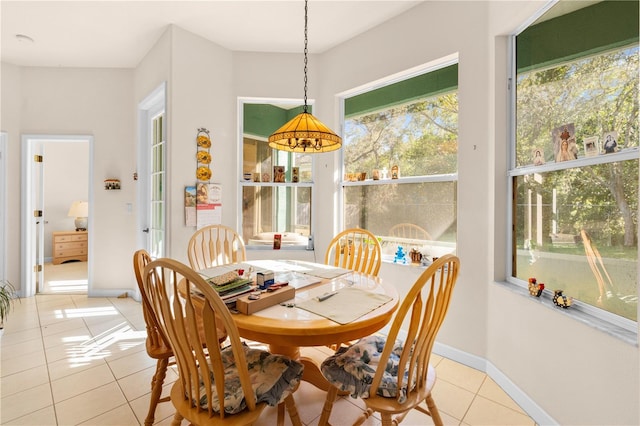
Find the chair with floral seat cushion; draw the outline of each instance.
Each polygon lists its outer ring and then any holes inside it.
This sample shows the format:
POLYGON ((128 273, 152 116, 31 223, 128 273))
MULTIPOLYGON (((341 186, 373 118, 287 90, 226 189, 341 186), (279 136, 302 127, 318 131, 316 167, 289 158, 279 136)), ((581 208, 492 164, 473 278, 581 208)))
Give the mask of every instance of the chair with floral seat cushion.
POLYGON ((328 425, 333 404, 339 391, 346 392, 355 398, 362 398, 366 406, 366 410, 353 425, 359 425, 375 412, 380 413, 383 425, 399 424, 412 408, 431 416, 435 425, 441 425, 442 421, 431 394, 436 378, 435 370, 429 363, 432 348, 438 331, 446 315, 459 270, 459 258, 449 254, 441 257, 422 273, 409 291, 395 315, 394 321, 386 338, 378 335, 365 337, 349 347, 343 347, 322 363, 321 370, 326 379, 333 385, 328 392, 319 425, 328 425), (406 335, 402 341, 397 340, 399 334, 406 330, 406 335), (420 406, 425 401, 427 408, 420 406))
MULTIPOLYGON (((200 275, 186 265, 171 259, 159 259, 149 263, 145 268, 143 276, 144 288, 162 331, 167 337, 174 351, 179 377, 172 387, 170 398, 177 411, 172 424, 178 426, 184 418, 195 425, 212 424, 251 424, 257 419, 265 407, 285 404, 293 425, 301 425, 293 397, 293 392, 298 386, 303 370, 303 365, 290 358, 247 346, 242 342, 230 312, 220 297, 200 275), (218 343, 220 329, 226 331, 230 344, 225 348, 221 348, 218 343), (198 317, 204 322, 204 336, 197 332, 198 317)), ((284 424, 283 411, 278 408, 278 424, 284 424)))
MULTIPOLYGON (((157 360, 156 370, 152 378, 150 402, 147 416, 144 422, 145 426, 150 426, 154 423, 156 406, 161 402, 167 402, 171 399, 168 397, 161 398, 162 390, 168 366, 174 364, 172 360, 174 354, 167 337, 164 335, 159 326, 158 321, 151 307, 148 296, 144 288, 142 275, 145 267, 152 260, 148 252, 144 249, 140 249, 135 252, 133 256, 133 268, 140 292, 141 296, 141 303, 146 326, 147 337, 145 343, 147 354, 152 358, 157 360)), ((222 343, 227 338, 225 330, 219 330, 219 343, 222 343)), ((204 329, 201 319, 198 323, 198 329, 200 334, 204 335, 204 329)))

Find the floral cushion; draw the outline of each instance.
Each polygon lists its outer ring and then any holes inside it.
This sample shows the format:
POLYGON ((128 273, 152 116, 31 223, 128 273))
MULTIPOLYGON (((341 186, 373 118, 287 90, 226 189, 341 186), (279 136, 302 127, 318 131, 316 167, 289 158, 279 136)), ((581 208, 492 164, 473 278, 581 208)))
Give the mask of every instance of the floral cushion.
MULTIPOLYGON (((342 346, 334 355, 328 358, 322 363, 321 368, 323 374, 327 380, 342 391, 349 391, 352 397, 368 398, 370 394, 370 388, 378 366, 386 341, 382 336, 370 336, 360 340, 347 348, 342 346)), ((400 404, 406 400, 407 391, 406 387, 407 379, 403 382, 405 386, 398 393, 397 382, 398 366, 403 343, 396 342, 388 361, 377 392, 379 396, 396 398, 400 404)), ((412 387, 416 386, 414 379, 412 387)), ((408 370, 404 375, 408 377, 408 370)))
MULTIPOLYGON (((255 349, 243 344, 250 377, 257 403, 265 402, 271 406, 275 406, 284 400, 297 386, 301 378, 304 366, 288 357, 280 355, 275 355, 263 350, 255 349)), ((232 350, 230 346, 222 350, 222 360, 225 372, 225 384, 224 407, 226 413, 231 414, 237 413, 247 408, 232 350)), ((207 397, 204 383, 200 380, 200 405, 203 409, 207 410, 207 397)), ((220 409, 219 399, 214 385, 212 384, 213 410, 219 413, 220 409)))

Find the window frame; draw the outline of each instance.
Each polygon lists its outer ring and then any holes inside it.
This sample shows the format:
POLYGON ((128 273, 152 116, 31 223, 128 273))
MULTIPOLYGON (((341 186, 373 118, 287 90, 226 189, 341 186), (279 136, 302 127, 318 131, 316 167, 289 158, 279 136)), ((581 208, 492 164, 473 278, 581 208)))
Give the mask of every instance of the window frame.
MULTIPOLYGON (((347 99, 370 92, 432 72, 454 65, 459 65, 459 58, 457 53, 442 58, 378 80, 338 94, 338 99, 340 107, 340 125, 343 130, 346 122, 345 105, 347 99)), ((344 148, 339 152, 339 173, 338 210, 337 219, 339 226, 338 232, 344 230, 345 226, 344 204, 345 196, 345 188, 380 185, 387 185, 444 182, 458 182, 458 173, 402 177, 402 170, 398 179, 383 179, 377 180, 369 179, 362 181, 350 181, 345 179, 346 170, 344 148)), ((383 256, 382 262, 393 262, 393 259, 389 259, 383 256)), ((457 242, 453 252, 457 250, 457 242)))
MULTIPOLYGON (((517 166, 517 151, 516 147, 517 139, 517 62, 517 37, 560 1, 558 0, 549 4, 509 36, 508 45, 509 51, 507 125, 508 138, 507 143, 507 216, 509 220, 507 224, 506 265, 506 273, 505 280, 507 284, 530 299, 536 299, 529 296, 528 287, 528 282, 513 276, 514 242, 515 235, 514 224, 515 213, 514 196, 514 181, 517 177, 537 172, 544 173, 601 164, 624 161, 640 160, 640 147, 635 147, 620 152, 590 157, 582 157, 574 160, 562 162, 551 162, 537 166, 531 165, 517 166)), ((632 344, 638 344, 638 321, 634 321, 575 299, 569 309, 562 309, 561 312, 581 322, 620 338, 632 344)), ((552 297, 549 292, 545 292, 540 298, 552 309, 557 310, 552 301, 552 297)), ((640 250, 636 260, 640 266, 640 250)), ((640 279, 635 285, 640 288, 640 279)), ((567 58, 572 61, 578 58, 567 58)), ((640 237, 638 244, 640 248, 640 237)))
MULTIPOLYGON (((274 193, 279 188, 300 188, 304 187, 311 188, 311 209, 315 204, 317 195, 315 189, 316 160, 312 154, 311 158, 311 180, 302 182, 257 182, 245 180, 243 174, 244 152, 243 153, 244 138, 248 137, 252 139, 266 142, 268 139, 260 135, 245 132, 244 127, 244 104, 251 104, 278 105, 290 105, 294 107, 299 107, 303 105, 304 101, 300 99, 284 98, 272 98, 238 97, 238 141, 237 145, 238 173, 238 181, 239 179, 237 202, 238 212, 236 224, 236 228, 240 230, 242 235, 244 210, 243 205, 243 192, 245 187, 270 187, 274 189, 274 193)), ((306 250, 308 246, 308 242, 297 244, 283 244, 279 250, 306 250)), ((252 244, 244 240, 246 250, 272 250, 273 246, 269 244, 260 245, 252 244)), ((310 214, 309 235, 312 236, 315 228, 315 216, 311 210, 310 214)), ((307 104, 312 107, 314 102, 311 100, 307 100, 307 104)))

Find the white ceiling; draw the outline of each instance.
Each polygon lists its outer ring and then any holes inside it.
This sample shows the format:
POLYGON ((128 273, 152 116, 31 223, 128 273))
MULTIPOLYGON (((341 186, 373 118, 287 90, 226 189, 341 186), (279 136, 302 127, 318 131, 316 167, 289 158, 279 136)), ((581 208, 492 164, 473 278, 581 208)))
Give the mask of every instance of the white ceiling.
MULTIPOLYGON (((81 67, 107 67, 130 68, 135 67, 168 27, 173 24, 214 42, 225 48, 236 51, 275 52, 302 52, 304 45, 304 0, 266 0, 134 1, 106 0, 44 1, 0 0, 1 41, 1 61, 23 66, 81 67), (34 42, 18 41, 16 34, 28 35, 34 42)), ((308 7, 308 47, 310 53, 321 53, 404 12, 425 0, 344 0, 310 0, 308 7)))

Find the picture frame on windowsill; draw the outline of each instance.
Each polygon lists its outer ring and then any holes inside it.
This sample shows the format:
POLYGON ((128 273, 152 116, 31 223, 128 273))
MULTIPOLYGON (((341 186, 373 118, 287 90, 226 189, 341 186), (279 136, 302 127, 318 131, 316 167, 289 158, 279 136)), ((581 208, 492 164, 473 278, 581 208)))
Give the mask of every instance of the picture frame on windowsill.
POLYGON ((583 138, 585 157, 590 157, 597 156, 600 152, 599 140, 598 136, 591 136, 583 138))

